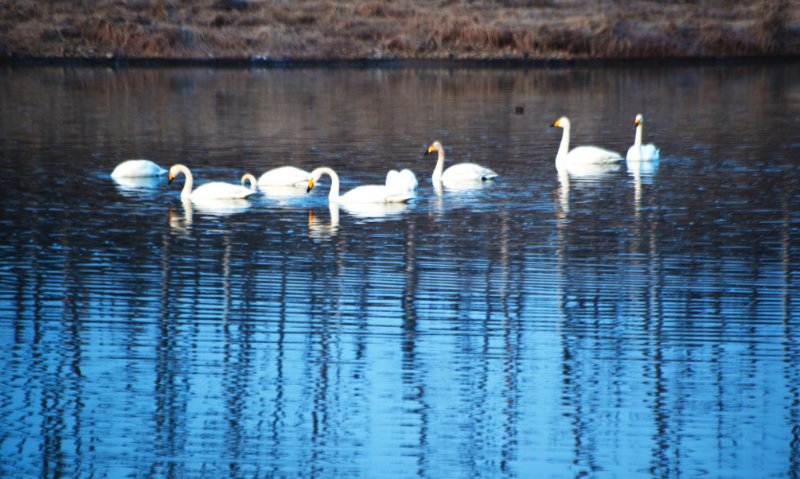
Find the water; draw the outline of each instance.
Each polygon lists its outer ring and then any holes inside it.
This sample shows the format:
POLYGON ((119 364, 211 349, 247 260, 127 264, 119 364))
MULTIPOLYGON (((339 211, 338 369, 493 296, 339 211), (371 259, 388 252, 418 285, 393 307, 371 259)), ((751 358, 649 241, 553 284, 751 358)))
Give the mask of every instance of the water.
POLYGON ((800 473, 800 319, 797 310, 800 262, 800 63, 763 65, 519 69, 439 68, 178 69, 10 68, 0 70, 0 202, 0 477, 655 477, 797 477, 800 473), (397 211, 328 210, 326 178, 306 198, 261 198, 227 212, 184 204, 178 199, 182 179, 137 188, 114 184, 108 175, 118 161, 138 157, 190 166, 198 181, 237 181, 241 174, 290 163, 307 169, 326 164, 339 172, 345 191, 357 184, 380 182, 389 168, 411 167, 421 180, 417 200, 397 211), (633 117, 645 114, 645 142, 656 142, 663 154, 657 167, 560 178, 553 163, 562 131, 548 126, 562 114, 572 117, 573 145, 596 144, 625 153, 634 136, 633 117), (499 171, 500 180, 474 191, 434 193, 430 181, 434 160, 421 154, 434 138, 444 143, 449 162, 474 161, 499 171))

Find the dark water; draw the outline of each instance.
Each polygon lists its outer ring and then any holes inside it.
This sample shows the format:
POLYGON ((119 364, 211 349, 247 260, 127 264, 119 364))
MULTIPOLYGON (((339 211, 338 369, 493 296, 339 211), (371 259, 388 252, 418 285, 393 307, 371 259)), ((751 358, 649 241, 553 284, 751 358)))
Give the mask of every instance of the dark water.
POLYGON ((800 63, 781 64, 642 68, 478 69, 142 69, 4 68, 0 73, 0 477, 798 477, 800 467, 800 63), (328 210, 326 178, 307 198, 260 198, 232 212, 181 204, 178 183, 126 189, 108 176, 118 161, 137 157, 189 165, 198 181, 236 181, 245 170, 258 174, 278 165, 331 166, 341 174, 344 191, 357 184, 380 182, 389 168, 410 167, 421 180, 417 199, 403 209, 381 214, 328 210), (625 152, 634 139, 633 116, 645 114, 645 140, 657 143, 663 155, 656 168, 559 179, 553 162, 562 132, 548 127, 561 114, 572 117, 574 145, 590 143, 625 152), (449 162, 474 161, 495 169, 502 178, 480 190, 436 194, 429 183, 435 160, 420 155, 434 138, 445 144, 449 162))

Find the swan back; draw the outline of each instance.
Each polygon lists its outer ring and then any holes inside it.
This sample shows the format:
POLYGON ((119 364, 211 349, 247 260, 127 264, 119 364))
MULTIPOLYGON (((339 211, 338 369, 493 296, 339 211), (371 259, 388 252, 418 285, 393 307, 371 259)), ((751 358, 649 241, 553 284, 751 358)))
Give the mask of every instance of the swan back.
POLYGON ((497 177, 497 173, 490 169, 474 163, 460 163, 447 168, 444 172, 441 179, 444 184, 458 184, 480 182, 497 177))
POLYGON ((221 182, 210 182, 197 187, 191 194, 192 201, 207 200, 231 200, 244 199, 256 194, 256 191, 239 185, 221 182))
POLYGON ((162 168, 150 160, 142 159, 135 159, 131 160, 127 160, 117 165, 111 173, 111 177, 115 179, 120 178, 138 178, 160 176, 168 172, 167 170, 162 168))
POLYGON ((258 185, 262 188, 272 186, 295 187, 306 186, 310 177, 309 173, 299 168, 292 166, 283 166, 265 172, 258 180, 258 185))
POLYGON ((573 149, 567 154, 566 161, 569 164, 598 164, 617 163, 623 159, 619 153, 594 146, 590 146, 580 146, 573 149))

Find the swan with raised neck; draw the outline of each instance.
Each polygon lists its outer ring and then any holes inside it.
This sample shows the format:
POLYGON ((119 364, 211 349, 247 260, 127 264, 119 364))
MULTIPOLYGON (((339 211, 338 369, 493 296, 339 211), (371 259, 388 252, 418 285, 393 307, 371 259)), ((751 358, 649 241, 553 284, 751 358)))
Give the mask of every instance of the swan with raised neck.
POLYGON ((463 185, 473 183, 479 183, 497 177, 497 173, 490 169, 474 163, 465 162, 452 165, 448 168, 444 170, 445 155, 443 145, 438 141, 434 141, 427 149, 425 156, 437 151, 437 162, 431 178, 434 185, 440 184, 449 185, 463 185))
POLYGON ((570 121, 566 116, 562 116, 551 125, 553 127, 559 127, 563 129, 562 137, 556 157, 555 162, 558 170, 589 165, 600 165, 616 163, 623 160, 622 156, 618 153, 595 146, 588 145, 576 147, 570 151, 570 145, 571 125, 570 121))

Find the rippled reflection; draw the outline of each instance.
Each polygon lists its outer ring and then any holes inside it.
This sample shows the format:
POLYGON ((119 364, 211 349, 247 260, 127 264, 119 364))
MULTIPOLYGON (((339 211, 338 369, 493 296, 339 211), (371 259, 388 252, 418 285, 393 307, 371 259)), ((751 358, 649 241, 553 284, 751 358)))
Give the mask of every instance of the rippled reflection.
POLYGON ((761 477, 798 475, 800 402, 797 309, 800 209, 798 64, 647 68, 456 69, 141 69, 7 68, 0 71, 2 198, 0 259, 0 476, 423 477, 641 477, 761 477), (122 186, 106 174, 121 158, 146 157, 165 165, 186 161, 204 178, 226 180, 288 163, 309 170, 325 163, 343 174, 342 190, 382 181, 388 167, 410 166, 421 180, 417 197, 408 204, 362 209, 328 204, 327 194, 270 194, 240 203, 185 203, 163 183, 122 186), (648 119, 647 138, 662 147, 661 161, 595 172, 556 172, 551 120, 565 114, 581 124, 575 144, 602 144, 623 152, 631 142, 630 115, 642 111, 648 119), (433 137, 442 138, 463 160, 490 166, 500 177, 475 189, 436 191, 420 149, 433 137))
POLYGON ((154 193, 161 187, 162 187, 165 181, 163 177, 123 177, 112 179, 117 186, 119 191, 123 194, 131 196, 142 195, 149 195, 154 193))

